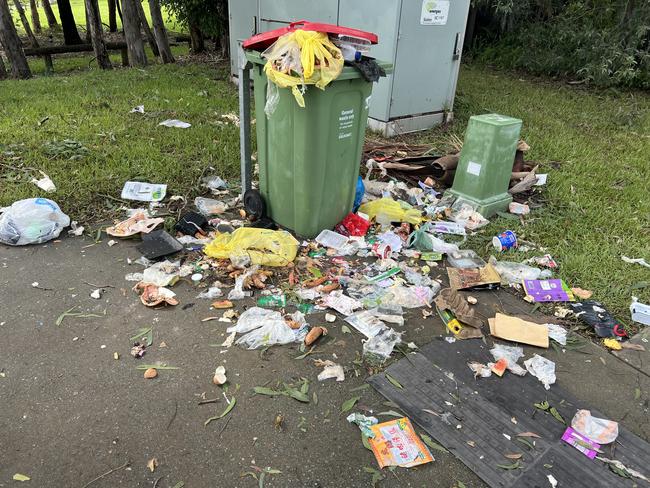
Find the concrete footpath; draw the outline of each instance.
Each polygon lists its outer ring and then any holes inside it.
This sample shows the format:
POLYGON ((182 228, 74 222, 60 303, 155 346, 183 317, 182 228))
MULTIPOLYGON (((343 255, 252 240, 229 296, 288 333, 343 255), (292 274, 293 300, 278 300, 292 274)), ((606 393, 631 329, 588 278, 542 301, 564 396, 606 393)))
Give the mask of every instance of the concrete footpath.
MULTIPOLYGON (((265 476, 264 487, 344 487, 371 486, 371 476, 364 468, 378 468, 373 454, 362 446, 359 429, 340 415, 341 405, 352 396, 362 396, 355 411, 381 412, 393 409, 371 388, 350 392, 364 384, 369 372, 357 361, 362 349, 360 334, 343 334, 341 317, 327 326, 333 339, 302 360, 298 345, 272 347, 266 352, 221 347, 228 324, 216 321, 201 322, 205 317, 220 315, 209 309, 211 300, 196 299, 199 290, 186 280, 173 287, 181 304, 156 310, 144 307, 124 276, 143 268, 126 260, 139 258, 134 242, 122 241, 112 247, 83 238, 65 238, 58 242, 18 248, 0 247, 0 487, 17 485, 11 476, 20 472, 32 478, 25 486, 50 487, 142 487, 173 488, 183 481, 185 487, 258 487, 258 482, 246 473, 268 466, 282 473, 265 476), (275 387, 278 382, 298 382, 302 377, 310 380, 309 405, 284 396, 270 398, 252 394, 255 386, 275 387), (224 411, 227 405, 221 389, 211 383, 215 367, 224 364, 229 380, 228 398, 237 398, 232 413, 204 427, 205 420, 224 411), (345 382, 318 382, 313 359, 333 359, 347 369, 345 382), (129 353, 136 329, 153 326, 154 340, 143 359, 135 360, 129 353), (147 381, 135 366, 159 362, 180 368, 160 371, 157 379, 147 381), (57 317, 67 310, 100 317, 67 316, 56 326, 57 317), (105 287, 101 300, 95 300, 88 295, 96 288, 105 287), (153 473, 145 465, 154 457, 159 465, 153 473), (199 401, 216 398, 218 402, 199 405, 199 401), (96 477, 129 463, 100 479, 96 477)), ((557 384, 646 440, 650 439, 649 405, 650 377, 590 342, 581 352, 545 350, 543 355, 557 364, 557 384)), ((385 471, 381 487, 477 487, 486 486, 453 455, 434 451, 435 462, 416 468, 385 471)), ((436 313, 425 319, 419 308, 406 314, 405 339, 422 345, 446 333, 436 313)), ((496 311, 525 315, 532 307, 506 291, 475 292, 482 314, 492 317, 496 311)), ((311 325, 325 325, 324 312, 306 316, 311 325)), ((240 313, 253 301, 237 302, 240 313)), ((501 381, 517 381, 517 377, 507 374, 501 381)))

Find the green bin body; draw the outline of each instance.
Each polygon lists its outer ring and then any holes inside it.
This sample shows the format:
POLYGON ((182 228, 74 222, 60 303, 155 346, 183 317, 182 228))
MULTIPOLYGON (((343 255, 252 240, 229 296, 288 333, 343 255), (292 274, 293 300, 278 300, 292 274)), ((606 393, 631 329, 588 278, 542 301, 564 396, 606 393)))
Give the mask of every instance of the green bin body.
POLYGON ((477 206, 477 211, 487 218, 501 211, 506 211, 513 197, 508 193, 509 184, 517 145, 522 124, 521 120, 497 114, 485 114, 470 117, 452 187, 448 192, 460 199, 471 202, 477 206))
POLYGON ((324 229, 331 229, 351 211, 355 195, 368 112, 368 106, 373 84, 365 80, 355 68, 345 66, 339 77, 322 90, 309 84, 304 95, 305 107, 300 108, 289 88, 279 88, 279 103, 271 116, 267 117, 264 111, 266 102, 268 81, 263 70, 266 60, 256 51, 246 51, 246 57, 253 63, 252 72, 256 116, 257 160, 259 167, 259 189, 266 203, 267 215, 279 225, 305 238, 314 238, 324 229))

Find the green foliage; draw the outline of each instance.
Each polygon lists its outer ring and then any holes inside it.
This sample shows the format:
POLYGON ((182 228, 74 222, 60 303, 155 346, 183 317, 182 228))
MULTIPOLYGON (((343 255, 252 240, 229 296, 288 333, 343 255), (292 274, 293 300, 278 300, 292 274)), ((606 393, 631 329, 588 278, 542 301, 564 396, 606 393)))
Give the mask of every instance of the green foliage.
POLYGON ((183 26, 188 27, 193 25, 197 27, 206 35, 216 37, 227 35, 228 29, 228 17, 227 0, 161 0, 161 5, 165 6, 167 11, 183 26))
POLYGON ((523 69, 534 74, 568 77, 603 87, 616 86, 632 88, 650 88, 650 2, 635 0, 571 0, 567 1, 545 0, 541 2, 505 0, 477 0, 476 4, 481 13, 476 48, 473 53, 479 60, 510 69, 523 69))

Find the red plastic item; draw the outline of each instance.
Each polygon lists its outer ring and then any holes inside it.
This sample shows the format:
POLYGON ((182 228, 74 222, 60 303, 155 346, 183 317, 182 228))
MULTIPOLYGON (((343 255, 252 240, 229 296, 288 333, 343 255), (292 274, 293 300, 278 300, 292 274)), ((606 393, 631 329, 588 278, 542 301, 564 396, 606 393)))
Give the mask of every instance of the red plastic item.
POLYGON ((242 43, 244 49, 262 50, 265 49, 275 42, 280 36, 296 30, 304 30, 322 32, 330 34, 338 34, 351 36, 361 38, 369 41, 373 44, 378 44, 378 37, 376 34, 356 29, 339 26, 332 24, 310 22, 305 20, 299 20, 291 23, 285 27, 258 34, 249 38, 242 43))
POLYGON ((335 228, 336 231, 345 236, 365 236, 370 226, 370 222, 364 219, 358 215, 350 212, 335 228))

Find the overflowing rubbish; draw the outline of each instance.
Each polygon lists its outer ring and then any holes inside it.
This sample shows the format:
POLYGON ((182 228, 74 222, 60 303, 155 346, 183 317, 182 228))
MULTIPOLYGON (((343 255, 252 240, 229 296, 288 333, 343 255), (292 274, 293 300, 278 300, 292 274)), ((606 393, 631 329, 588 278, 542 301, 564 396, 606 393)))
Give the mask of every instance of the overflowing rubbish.
POLYGON ((59 207, 56 203, 51 200, 43 198, 32 198, 16 201, 0 215, 0 243, 15 246, 44 243, 58 237, 62 230, 70 224, 70 219, 59 207))

